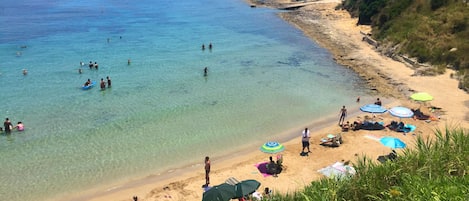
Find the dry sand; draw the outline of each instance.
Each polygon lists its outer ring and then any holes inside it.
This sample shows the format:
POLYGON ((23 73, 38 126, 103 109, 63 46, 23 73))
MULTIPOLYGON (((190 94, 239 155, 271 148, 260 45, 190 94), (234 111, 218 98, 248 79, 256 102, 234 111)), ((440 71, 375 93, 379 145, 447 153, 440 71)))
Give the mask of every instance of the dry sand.
MULTIPOLYGON (((325 128, 313 130, 311 141, 311 154, 305 157, 298 155, 301 151, 301 136, 300 131, 304 128, 294 128, 290 132, 298 132, 298 138, 284 143, 286 148, 283 153, 285 169, 278 177, 265 177, 260 174, 254 164, 268 160, 269 155, 258 151, 248 151, 217 160, 212 160, 211 185, 221 184, 230 177, 234 177, 239 180, 256 179, 262 183, 260 190, 268 186, 276 192, 287 193, 296 191, 313 181, 323 177, 318 170, 340 160, 349 160, 353 163, 358 157, 365 156, 374 159, 381 155, 389 153, 390 149, 385 147, 372 137, 395 136, 403 140, 411 148, 417 135, 432 136, 436 128, 444 128, 444 126, 469 128, 469 95, 457 88, 457 81, 450 78, 451 71, 439 76, 429 77, 413 76, 415 70, 377 53, 373 47, 362 41, 360 31, 367 32, 371 29, 367 26, 356 26, 357 19, 352 19, 347 12, 334 9, 338 1, 325 0, 316 2, 293 12, 284 13, 280 16, 294 25, 333 54, 337 62, 353 69, 369 83, 369 88, 383 99, 391 100, 385 107, 401 105, 417 109, 421 104, 409 100, 409 95, 415 92, 427 92, 434 96, 434 100, 424 106, 430 105, 443 108, 439 112, 433 114, 441 116, 439 121, 426 122, 412 119, 401 119, 405 122, 418 126, 415 132, 405 135, 387 129, 380 131, 349 131, 343 133, 344 144, 337 148, 324 147, 319 145, 320 139, 331 133, 339 133, 340 129, 334 120, 325 128)), ((205 183, 203 165, 202 163, 169 173, 164 176, 150 176, 146 178, 124 183, 120 186, 98 189, 66 200, 116 201, 121 200, 130 201, 135 194, 140 200, 151 201, 173 200, 190 201, 202 201, 203 190, 200 186, 205 183)), ((386 113, 374 118, 387 123, 397 119, 386 113)), ((282 3, 291 3, 287 0, 266 0, 266 4, 278 6, 282 3)), ((367 114, 363 113, 356 115, 349 115, 347 120, 352 122, 358 117, 363 119, 367 114)))

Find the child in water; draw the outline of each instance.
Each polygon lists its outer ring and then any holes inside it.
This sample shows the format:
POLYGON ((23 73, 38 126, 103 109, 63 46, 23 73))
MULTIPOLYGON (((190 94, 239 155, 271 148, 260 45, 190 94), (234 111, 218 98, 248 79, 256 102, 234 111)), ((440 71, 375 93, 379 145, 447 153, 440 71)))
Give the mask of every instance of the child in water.
POLYGON ((23 131, 24 130, 24 126, 22 122, 18 122, 16 126, 14 127, 19 131, 23 131))

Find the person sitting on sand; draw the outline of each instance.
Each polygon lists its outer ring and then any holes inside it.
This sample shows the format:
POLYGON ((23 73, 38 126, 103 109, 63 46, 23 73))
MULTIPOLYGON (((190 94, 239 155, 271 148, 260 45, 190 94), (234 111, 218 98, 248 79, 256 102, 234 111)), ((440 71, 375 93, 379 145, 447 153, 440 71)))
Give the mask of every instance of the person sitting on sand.
POLYGON ((272 190, 270 189, 268 188, 270 187, 265 187, 263 194, 264 197, 270 198, 272 194, 272 190))
POLYGON ((353 122, 352 129, 352 130, 356 131, 354 130, 359 130, 362 125, 362 124, 361 120, 356 120, 353 122))
POLYGON ((376 102, 374 104, 381 106, 382 104, 381 100, 378 98, 377 98, 376 102))
POLYGON ((269 157, 270 162, 267 165, 267 173, 273 175, 275 177, 277 177, 278 170, 278 166, 276 162, 274 162, 272 156, 269 157))
POLYGON ((346 132, 347 131, 349 130, 350 126, 350 124, 348 120, 345 124, 342 124, 342 131, 346 132))

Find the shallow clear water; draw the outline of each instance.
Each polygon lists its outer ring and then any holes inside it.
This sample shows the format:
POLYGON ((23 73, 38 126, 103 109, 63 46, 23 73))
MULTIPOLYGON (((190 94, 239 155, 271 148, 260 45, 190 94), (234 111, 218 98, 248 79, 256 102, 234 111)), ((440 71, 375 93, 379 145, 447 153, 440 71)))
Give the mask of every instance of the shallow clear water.
POLYGON ((299 31, 277 17, 275 9, 251 8, 242 1, 214 0, 176 1, 169 0, 151 1, 19 1, 7 0, 0 5, 0 94, 0 117, 8 117, 14 122, 23 121, 27 131, 0 136, 0 194, 4 200, 42 200, 52 198, 63 193, 77 192, 126 178, 140 177, 197 162, 206 155, 217 156, 237 150, 236 144, 259 144, 265 141, 280 139, 275 134, 336 112, 340 106, 352 103, 361 85, 357 76, 347 69, 337 65, 329 53, 307 38, 299 31), (84 92, 80 86, 89 78, 96 81, 109 75, 113 82, 112 88, 101 91, 98 86, 84 92), (99 70, 91 70, 84 65, 82 74, 77 73, 81 62, 98 62, 99 70), (201 51, 201 44, 214 44, 213 50, 201 51), (209 70, 208 77, 202 76, 205 65, 209 70), (24 77, 21 69, 27 69, 29 73, 24 77))

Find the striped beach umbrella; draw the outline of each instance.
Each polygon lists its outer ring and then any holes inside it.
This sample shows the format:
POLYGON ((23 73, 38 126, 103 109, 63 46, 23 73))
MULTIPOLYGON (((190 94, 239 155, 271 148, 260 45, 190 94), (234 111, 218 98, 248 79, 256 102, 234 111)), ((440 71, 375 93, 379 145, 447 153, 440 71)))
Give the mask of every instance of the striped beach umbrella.
POLYGON ((260 149, 262 152, 269 153, 271 154, 280 152, 284 150, 285 149, 283 145, 278 142, 272 141, 271 141, 263 144, 260 149))

